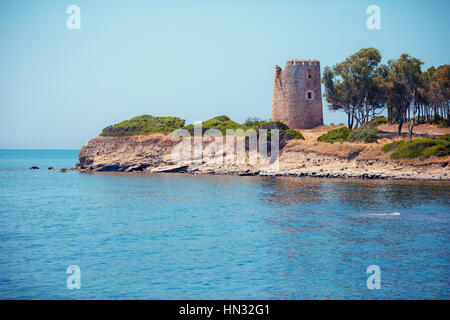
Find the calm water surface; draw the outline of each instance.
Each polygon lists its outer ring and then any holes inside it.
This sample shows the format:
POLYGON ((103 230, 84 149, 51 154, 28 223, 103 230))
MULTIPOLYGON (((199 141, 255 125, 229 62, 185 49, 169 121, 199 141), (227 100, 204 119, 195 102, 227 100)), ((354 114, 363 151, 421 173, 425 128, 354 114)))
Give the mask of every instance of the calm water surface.
POLYGON ((449 251, 450 183, 422 182, 353 181, 319 179, 175 175, 85 174, 74 172, 60 173, 48 171, 47 166, 72 168, 77 160, 77 151, 21 150, 0 150, 0 298, 7 299, 311 299, 449 299, 450 262, 449 251), (66 289, 66 267, 77 264, 81 269, 81 290, 66 289), (374 264, 381 268, 381 290, 368 290, 366 268, 374 264), (27 170, 32 165, 40 166, 40 171, 27 170))

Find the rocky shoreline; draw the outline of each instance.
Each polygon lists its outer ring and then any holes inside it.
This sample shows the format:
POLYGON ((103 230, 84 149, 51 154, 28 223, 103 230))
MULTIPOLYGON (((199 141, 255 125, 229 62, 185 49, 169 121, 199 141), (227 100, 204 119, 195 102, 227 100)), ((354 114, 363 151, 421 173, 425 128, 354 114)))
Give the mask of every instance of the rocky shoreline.
POLYGON ((275 169, 269 166, 254 166, 228 161, 228 164, 215 164, 212 158, 205 157, 201 163, 184 162, 176 164, 172 162, 171 151, 178 142, 171 141, 169 135, 159 134, 144 136, 107 137, 99 136, 93 139, 79 151, 79 161, 76 166, 76 170, 83 172, 126 172, 167 173, 182 172, 187 174, 208 175, 266 176, 310 177, 327 178, 356 179, 425 180, 450 181, 450 172, 449 161, 444 160, 423 162, 417 161, 398 161, 386 159, 370 159, 362 152, 351 151, 347 155, 325 154, 305 149, 304 142, 290 141, 280 153, 279 168, 275 169))

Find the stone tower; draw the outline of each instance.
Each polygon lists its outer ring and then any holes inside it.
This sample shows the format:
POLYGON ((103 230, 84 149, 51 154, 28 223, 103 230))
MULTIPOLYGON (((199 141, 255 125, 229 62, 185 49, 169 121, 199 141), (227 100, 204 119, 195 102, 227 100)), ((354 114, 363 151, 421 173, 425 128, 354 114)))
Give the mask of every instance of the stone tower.
POLYGON ((280 121, 294 129, 305 129, 317 127, 323 124, 322 101, 320 73, 320 61, 311 59, 292 59, 287 61, 284 71, 276 65, 273 91, 272 112, 272 121, 280 121))

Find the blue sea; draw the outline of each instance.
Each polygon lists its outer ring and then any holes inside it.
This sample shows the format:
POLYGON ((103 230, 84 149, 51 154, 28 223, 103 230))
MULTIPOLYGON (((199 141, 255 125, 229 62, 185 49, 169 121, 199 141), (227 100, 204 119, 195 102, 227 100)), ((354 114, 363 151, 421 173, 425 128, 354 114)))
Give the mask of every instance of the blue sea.
POLYGON ((48 171, 46 167, 69 168, 77 163, 78 150, 0 150, 0 299, 450 299, 450 263, 450 200, 450 182, 369 181, 271 177, 201 176, 177 174, 155 175, 106 173, 96 174, 48 171), (70 274, 65 272, 71 264, 80 268, 80 289, 68 289, 66 282, 70 274), (381 288, 369 290, 367 266, 379 266, 381 288), (41 170, 28 170, 32 166, 38 166, 41 170))

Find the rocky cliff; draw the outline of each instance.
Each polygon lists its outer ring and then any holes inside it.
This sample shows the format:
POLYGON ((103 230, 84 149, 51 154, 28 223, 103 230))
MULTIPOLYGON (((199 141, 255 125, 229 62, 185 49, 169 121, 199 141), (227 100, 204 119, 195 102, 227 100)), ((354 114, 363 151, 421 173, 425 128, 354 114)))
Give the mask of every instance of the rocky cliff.
MULTIPOLYGON (((172 142, 169 134, 153 134, 142 136, 105 137, 99 136, 91 140, 79 151, 79 162, 76 167, 81 172, 108 171, 135 172, 174 172, 181 171, 194 174, 268 175, 281 176, 301 176, 343 178, 383 179, 450 180, 449 157, 443 159, 423 161, 399 161, 391 160, 380 151, 378 146, 352 144, 328 145, 324 149, 321 143, 308 143, 308 141, 291 140, 281 151, 279 169, 275 170, 267 165, 252 166, 247 164, 240 164, 235 160, 227 161, 226 165, 215 162, 213 157, 206 157, 199 163, 184 162, 180 163, 174 163, 171 156, 172 148, 179 142, 172 142)), ((208 149, 208 142, 204 142, 204 149, 208 149)))
POLYGON ((79 152, 79 162, 75 167, 81 171, 122 171, 126 172, 137 171, 142 171, 170 164, 170 154, 172 146, 170 136, 161 134, 153 134, 144 136, 124 136, 120 137, 98 136, 88 142, 79 152))

